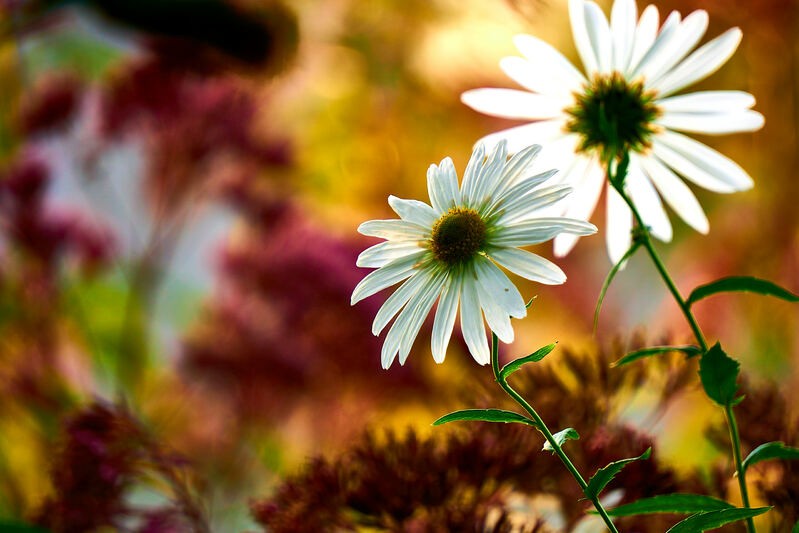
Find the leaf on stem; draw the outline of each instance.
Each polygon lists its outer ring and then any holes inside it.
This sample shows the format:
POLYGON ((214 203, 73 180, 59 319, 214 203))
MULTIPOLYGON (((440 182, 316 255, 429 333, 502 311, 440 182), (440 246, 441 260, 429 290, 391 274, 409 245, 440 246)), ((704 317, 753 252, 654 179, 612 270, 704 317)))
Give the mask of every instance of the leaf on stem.
POLYGON ((593 327, 593 331, 596 332, 602 304, 611 283, 615 276, 626 262, 637 250, 641 245, 640 241, 634 240, 631 246, 618 262, 612 267, 604 281, 599 295, 595 309, 593 327))
POLYGON ((733 405, 736 400, 735 396, 738 390, 737 381, 740 367, 740 363, 728 356, 718 342, 701 356, 699 374, 703 387, 707 395, 715 402, 723 407, 733 405))
POLYGON ((743 467, 745 471, 750 466, 762 461, 774 459, 799 460, 799 448, 790 447, 781 442, 770 442, 761 445, 754 449, 743 461, 743 467))
POLYGON ((771 509, 771 507, 762 507, 758 508, 740 508, 724 509, 696 514, 680 522, 668 530, 667 533, 699 533, 720 527, 726 524, 750 518, 764 513, 771 509))
POLYGON ((644 453, 637 457, 619 460, 611 463, 600 469, 595 473, 589 481, 585 490, 586 496, 596 498, 605 487, 626 465, 632 462, 649 458, 651 454, 651 446, 644 453))
POLYGON ((680 352, 685 353, 688 358, 699 355, 703 352, 699 347, 691 345, 684 345, 682 346, 658 346, 646 348, 634 351, 627 354, 612 364, 612 367, 622 366, 643 358, 670 352, 680 352))
POLYGON ((622 505, 607 511, 609 516, 632 516, 645 514, 666 513, 673 513, 686 514, 734 508, 734 506, 725 501, 712 497, 696 494, 678 494, 660 495, 641 499, 629 504, 622 505))
MULTIPOLYGON (((555 434, 554 433, 553 437, 558 446, 562 447, 564 443, 568 440, 579 440, 580 436, 576 430, 572 428, 567 428, 555 434)), ((546 441, 543 446, 542 451, 546 451, 553 452, 555 451, 548 441, 546 441)))
POLYGON ((514 412, 497 409, 467 409, 453 412, 443 416, 436 420, 432 425, 436 426, 456 421, 480 421, 491 422, 514 423, 520 423, 532 426, 538 428, 537 424, 524 416, 514 412))
POLYGON ((529 309, 533 303, 537 298, 537 295, 533 295, 527 303, 526 301, 525 308, 528 309, 529 309))
POLYGON ((792 302, 799 302, 799 296, 769 281, 757 278, 745 276, 735 276, 720 279, 710 283, 700 286, 693 290, 686 301, 686 304, 690 306, 697 301, 715 294, 726 292, 751 292, 763 295, 768 295, 792 302))
POLYGON ((521 368, 524 364, 532 362, 539 362, 546 356, 553 351, 557 343, 553 343, 539 349, 531 354, 517 359, 505 365, 500 371, 500 378, 505 379, 511 374, 521 368))

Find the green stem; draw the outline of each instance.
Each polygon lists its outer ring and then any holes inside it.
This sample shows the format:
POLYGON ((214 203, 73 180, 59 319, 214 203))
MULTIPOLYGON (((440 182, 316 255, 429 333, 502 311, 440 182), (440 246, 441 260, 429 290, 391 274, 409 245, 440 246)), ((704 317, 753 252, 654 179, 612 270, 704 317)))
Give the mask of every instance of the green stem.
MULTIPOLYGON (((608 180, 631 210, 637 225, 636 238, 644 246, 663 280, 692 330, 697 342, 701 348, 703 353, 708 350, 708 343, 689 305, 682 296, 653 245, 649 228, 644 222, 632 199, 626 193, 623 186, 625 176, 613 175, 610 164, 608 166, 608 180)), ((727 405, 725 408, 733 451, 733 455, 743 502, 745 508, 750 508, 745 476, 741 456, 741 445, 737 425, 731 405, 727 405)), ((747 528, 750 533, 755 533, 754 521, 750 517, 747 521, 747 528)))
MULTIPOLYGON (((725 413, 727 418, 731 440, 733 444, 733 451, 736 467, 739 486, 743 504, 745 508, 750 508, 749 496, 745 478, 745 471, 743 467, 739 433, 737 424, 732 405, 728 404, 725 408, 725 413)), ((756 531, 752 517, 747 518, 747 527, 750 532, 756 531)))
POLYGON ((495 379, 503 390, 527 412, 556 454, 577 482, 584 494, 592 503, 610 531, 614 533, 618 533, 617 529, 596 495, 592 495, 587 492, 588 484, 558 443, 544 421, 532 406, 517 392, 510 386, 500 372, 498 356, 498 339, 496 334, 492 332, 491 362, 495 379))

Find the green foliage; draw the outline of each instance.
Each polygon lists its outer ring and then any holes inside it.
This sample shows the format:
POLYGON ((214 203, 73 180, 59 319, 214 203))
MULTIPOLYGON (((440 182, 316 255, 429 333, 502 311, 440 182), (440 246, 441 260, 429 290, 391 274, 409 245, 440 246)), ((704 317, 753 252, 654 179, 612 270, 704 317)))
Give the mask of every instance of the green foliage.
POLYGON ((648 459, 651 454, 651 448, 648 448, 644 453, 637 457, 624 459, 613 462, 598 470, 589 481, 585 492, 588 497, 598 497, 599 494, 614 477, 628 464, 639 460, 648 459))
POLYGON ((757 278, 745 276, 735 276, 720 279, 710 283, 700 286, 693 290, 686 301, 689 306, 702 299, 718 293, 727 292, 751 292, 763 295, 768 295, 792 302, 799 302, 799 296, 769 281, 757 278))
POLYGON ((743 461, 743 467, 745 471, 750 466, 762 461, 774 459, 799 460, 799 448, 790 447, 781 442, 770 442, 761 445, 754 449, 743 461))
POLYGON ((44 528, 17 522, 10 522, 0 521, 0 531, 7 533, 48 533, 49 530, 44 528))
POLYGON ((797 521, 797 523, 793 526, 792 531, 792 533, 799 533, 799 521, 797 521))
POLYGON ((670 352, 680 352, 685 353, 688 358, 696 356, 702 353, 699 347, 691 345, 684 345, 682 346, 658 346, 646 348, 634 351, 627 354, 611 365, 614 367, 622 366, 643 358, 670 352))
POLYGON ((625 263, 637 250, 641 244, 639 240, 634 240, 631 246, 618 262, 612 267, 604 281, 596 305, 594 314, 593 329, 596 331, 602 304, 612 281, 625 263))
POLYGON ((719 499, 699 494, 667 494, 641 499, 629 504, 619 506, 606 512, 611 516, 629 516, 660 513, 676 513, 685 514, 711 511, 734 508, 730 503, 719 499))
POLYGON ((537 428, 537 424, 531 420, 517 413, 509 411, 497 409, 468 409, 453 412, 443 416, 436 420, 432 425, 436 426, 456 421, 480 421, 510 423, 520 423, 532 426, 537 428))
POLYGON ((729 357, 722 349, 718 342, 701 356, 699 373, 702 384, 707 395, 715 402, 723 407, 734 404, 736 394, 738 389, 737 380, 740 368, 740 363, 729 357))
POLYGON ((699 533, 720 527, 726 524, 735 522, 757 516, 766 512, 772 507, 752 508, 754 509, 740 508, 724 509, 696 514, 680 522, 668 530, 667 533, 699 533))
POLYGON ((511 374, 521 368, 524 364, 532 362, 539 362, 550 353, 553 351, 557 343, 553 343, 539 349, 531 354, 527 356, 519 358, 505 365, 500 372, 500 378, 505 379, 511 374))
MULTIPOLYGON (((580 436, 576 430, 572 428, 567 428, 555 434, 554 433, 553 437, 559 447, 562 447, 564 443, 568 440, 579 440, 580 436)), ((554 453, 554 449, 547 440, 543 446, 542 451, 548 451, 554 453)))

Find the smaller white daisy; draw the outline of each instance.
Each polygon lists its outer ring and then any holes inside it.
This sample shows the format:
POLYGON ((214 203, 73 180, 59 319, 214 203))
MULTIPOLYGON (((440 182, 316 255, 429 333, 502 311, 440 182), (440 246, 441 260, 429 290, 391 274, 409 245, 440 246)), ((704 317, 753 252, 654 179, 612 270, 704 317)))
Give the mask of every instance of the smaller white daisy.
POLYGON ((375 317, 372 332, 377 336, 396 315, 383 345, 381 359, 383 368, 389 368, 399 352, 400 365, 404 363, 427 315, 438 299, 432 334, 432 353, 436 362, 443 363, 460 303, 460 328, 470 352, 479 364, 488 364, 490 355, 481 309, 490 328, 505 343, 513 342, 514 332, 509 319, 526 317, 526 306, 518 290, 497 265, 525 278, 545 284, 561 284, 567 279, 562 270, 547 259, 519 248, 548 241, 559 234, 588 235, 597 232, 595 225, 576 219, 541 216, 541 210, 559 201, 572 191, 565 185, 544 185, 556 170, 531 175, 531 168, 541 146, 529 146, 508 159, 506 142, 499 142, 487 158, 482 143, 476 147, 468 164, 460 188, 452 159, 446 158, 428 168, 427 181, 431 204, 389 196, 389 204, 401 219, 367 221, 359 226, 359 233, 387 240, 362 251, 357 261, 357 266, 376 268, 355 287, 351 300, 353 304, 403 280, 402 285, 387 299, 375 317))

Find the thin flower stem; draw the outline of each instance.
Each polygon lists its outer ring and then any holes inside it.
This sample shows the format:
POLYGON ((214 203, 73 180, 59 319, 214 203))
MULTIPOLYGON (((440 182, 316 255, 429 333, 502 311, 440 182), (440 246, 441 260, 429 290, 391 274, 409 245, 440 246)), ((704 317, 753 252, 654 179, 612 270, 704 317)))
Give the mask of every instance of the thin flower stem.
POLYGON ((544 421, 533 407, 517 392, 510 386, 500 372, 498 356, 498 339, 496 334, 492 332, 491 362, 495 379, 503 390, 527 412, 535 423, 538 430, 542 433, 546 440, 577 482, 586 497, 592 502, 611 533, 618 533, 617 529, 596 495, 589 494, 587 490, 588 484, 558 443, 544 421))
MULTIPOLYGON (((743 467, 739 433, 737 424, 732 405, 728 404, 725 408, 725 413, 727 418, 730 435, 731 440, 733 444, 733 451, 742 501, 745 508, 750 508, 749 496, 745 478, 745 471, 743 467)), ((756 531, 752 517, 747 518, 747 527, 750 532, 756 531)))
MULTIPOLYGON (((653 245, 649 228, 644 222, 632 199, 627 195, 623 185, 625 176, 613 175, 610 164, 607 170, 608 181, 619 194, 631 210, 637 225, 635 236, 647 251, 660 275, 686 319, 703 353, 708 350, 708 343, 690 307, 681 294, 653 245)), ((736 421, 731 405, 727 405, 725 409, 733 451, 733 456, 740 488, 744 508, 750 508, 745 476, 741 456, 741 443, 736 421)), ((752 518, 747 518, 747 529, 749 533, 756 533, 752 518)))

